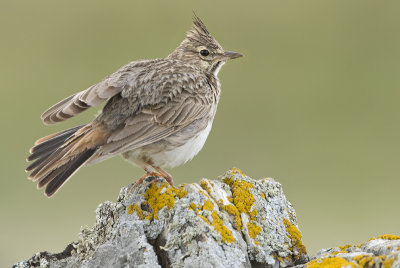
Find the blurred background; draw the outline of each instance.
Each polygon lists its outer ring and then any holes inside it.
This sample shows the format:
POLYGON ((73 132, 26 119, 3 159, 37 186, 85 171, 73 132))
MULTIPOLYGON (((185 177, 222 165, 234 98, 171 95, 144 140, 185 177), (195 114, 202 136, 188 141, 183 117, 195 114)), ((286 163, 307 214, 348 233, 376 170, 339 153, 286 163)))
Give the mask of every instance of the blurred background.
POLYGON ((223 87, 221 100, 212 131, 204 148, 192 162, 171 171, 176 183, 195 182, 205 177, 213 180, 233 166, 240 168, 252 178, 272 177, 282 183, 286 195, 295 207, 304 242, 311 255, 321 248, 364 242, 374 236, 387 233, 399 234, 400 140, 400 89, 400 1, 347 0, 329 1, 308 0, 300 1, 200 1, 89 1, 0 0, 0 85, 1 159, 0 202, 1 215, 0 266, 6 267, 39 251, 60 252, 69 242, 76 241, 81 226, 94 224, 94 211, 99 203, 108 200, 115 201, 120 189, 143 175, 143 171, 130 165, 119 157, 81 170, 50 200, 27 178, 25 159, 33 142, 42 136, 90 121, 97 112, 95 108, 60 125, 44 126, 39 117, 44 110, 58 101, 99 81, 129 61, 166 56, 180 43, 191 26, 192 11, 196 12, 225 49, 241 52, 246 57, 227 63, 219 74, 223 87))

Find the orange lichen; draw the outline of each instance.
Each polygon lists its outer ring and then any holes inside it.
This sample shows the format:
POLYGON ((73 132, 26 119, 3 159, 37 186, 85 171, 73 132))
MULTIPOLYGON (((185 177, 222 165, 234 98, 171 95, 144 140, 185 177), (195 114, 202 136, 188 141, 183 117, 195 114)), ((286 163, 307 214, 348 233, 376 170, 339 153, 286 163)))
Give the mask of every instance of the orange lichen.
POLYGON ((307 254, 306 249, 301 240, 301 234, 297 227, 291 223, 288 219, 282 218, 284 224, 286 228, 286 230, 291 240, 291 244, 292 248, 296 248, 297 249, 299 253, 297 256, 298 259, 302 254, 307 254))
POLYGON ((331 257, 333 258, 317 259, 312 261, 308 263, 305 267, 310 268, 333 268, 346 267, 350 267, 355 268, 356 266, 354 263, 350 262, 343 258, 337 257, 331 257))
POLYGON ((142 220, 144 216, 143 217, 143 212, 139 205, 135 204, 132 204, 128 206, 127 213, 132 214, 134 210, 138 216, 140 220, 142 220))
POLYGON ((162 183, 159 188, 157 183, 153 183, 149 189, 143 194, 148 204, 152 209, 153 213, 147 216, 146 219, 150 219, 154 216, 154 219, 158 219, 158 214, 157 216, 158 211, 165 207, 171 209, 175 204, 175 198, 182 198, 187 195, 188 192, 181 187, 177 189, 172 187, 167 183, 162 183))

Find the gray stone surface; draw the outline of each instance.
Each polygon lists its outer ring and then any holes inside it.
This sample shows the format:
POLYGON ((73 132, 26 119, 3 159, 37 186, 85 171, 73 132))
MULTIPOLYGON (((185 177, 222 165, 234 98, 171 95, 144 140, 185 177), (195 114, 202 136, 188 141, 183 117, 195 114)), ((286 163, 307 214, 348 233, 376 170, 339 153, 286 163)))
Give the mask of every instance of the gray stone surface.
POLYGON ((371 268, 390 268, 388 267, 396 268, 400 268, 400 236, 392 235, 383 235, 376 238, 372 238, 367 242, 360 245, 349 245, 326 249, 322 249, 313 257, 309 263, 298 267, 307 267, 311 268, 318 267, 351 267, 356 268, 360 267, 371 268))
MULTIPOLYGON (((81 231, 78 241, 68 246, 64 252, 57 254, 43 252, 35 254, 30 260, 17 263, 14 267, 162 267, 251 267, 256 265, 260 267, 286 267, 304 263, 308 260, 305 248, 301 241, 301 236, 297 227, 296 214, 291 204, 284 195, 280 184, 272 179, 253 180, 237 169, 231 169, 217 180, 204 179, 197 183, 181 185, 180 188, 171 188, 163 178, 158 178, 157 182, 147 185, 145 183, 128 194, 127 188, 122 188, 116 203, 108 201, 100 204, 96 212, 96 224, 91 228, 86 228, 81 231)), ((149 176, 148 181, 155 179, 149 176)))
POLYGON ((400 236, 392 235, 382 235, 360 245, 349 245, 320 250, 309 262, 297 225, 295 212, 291 204, 284 195, 280 184, 272 179, 253 180, 237 169, 232 169, 216 180, 203 179, 199 183, 185 184, 177 188, 170 187, 163 178, 148 177, 146 182, 131 193, 125 187, 121 190, 116 202, 107 201, 99 205, 96 211, 96 224, 91 228, 85 228, 81 230, 78 241, 67 246, 63 252, 55 254, 44 252, 36 253, 31 259, 17 263, 14 267, 22 268, 31 267, 138 267, 142 268, 159 267, 303 267, 311 268, 320 267, 391 267, 400 268, 400 236))

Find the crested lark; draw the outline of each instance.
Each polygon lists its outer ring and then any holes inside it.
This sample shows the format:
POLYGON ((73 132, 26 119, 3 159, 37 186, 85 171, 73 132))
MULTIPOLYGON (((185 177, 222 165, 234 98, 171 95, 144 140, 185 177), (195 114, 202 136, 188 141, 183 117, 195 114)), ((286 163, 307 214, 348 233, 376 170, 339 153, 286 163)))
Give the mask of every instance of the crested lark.
POLYGON ((107 102, 101 113, 90 123, 47 136, 36 141, 30 152, 29 161, 36 160, 25 169, 32 172, 28 177, 38 182, 38 189, 46 186, 45 194, 50 197, 83 165, 90 165, 120 154, 129 161, 145 170, 146 174, 137 182, 142 183, 145 176, 153 172, 159 172, 172 186, 172 177, 161 168, 178 166, 190 160, 201 150, 210 131, 220 96, 220 84, 217 75, 221 67, 227 60, 242 57, 239 53, 225 51, 211 35, 198 17, 194 16, 193 27, 179 46, 168 56, 162 59, 142 60, 129 63, 107 77, 101 82, 92 86, 61 101, 45 111, 41 117, 45 124, 54 124, 65 120, 91 107, 107 102))

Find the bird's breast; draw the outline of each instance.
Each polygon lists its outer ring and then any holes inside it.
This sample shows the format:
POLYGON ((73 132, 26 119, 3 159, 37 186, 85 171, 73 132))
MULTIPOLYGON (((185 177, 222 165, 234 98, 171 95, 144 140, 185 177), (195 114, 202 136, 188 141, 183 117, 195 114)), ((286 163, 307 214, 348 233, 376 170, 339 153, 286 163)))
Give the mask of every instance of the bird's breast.
POLYGON ((155 166, 171 168, 181 165, 189 161, 200 152, 204 145, 212 127, 212 121, 210 121, 205 128, 199 131, 194 135, 190 135, 191 129, 183 130, 159 142, 152 144, 124 153, 124 157, 136 164, 140 166, 140 163, 147 161, 151 162, 155 166))

